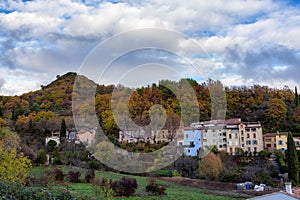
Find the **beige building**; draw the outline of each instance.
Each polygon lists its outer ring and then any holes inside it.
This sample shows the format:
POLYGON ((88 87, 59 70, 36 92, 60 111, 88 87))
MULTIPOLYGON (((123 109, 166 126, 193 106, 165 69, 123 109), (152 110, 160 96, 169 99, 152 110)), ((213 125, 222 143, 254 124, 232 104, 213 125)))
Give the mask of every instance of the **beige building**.
POLYGON ((81 130, 77 132, 76 136, 78 141, 79 141, 88 146, 92 146, 93 145, 95 141, 95 137, 96 131, 94 130, 81 130))
POLYGON ((287 144, 288 132, 279 132, 275 133, 267 133, 263 136, 264 140, 264 149, 270 152, 274 152, 277 150, 285 151, 287 148, 287 144))
POLYGON ((245 152, 254 154, 256 152, 260 152, 263 148, 263 141, 262 130, 260 122, 242 122, 240 118, 232 118, 234 119, 222 120, 215 120, 193 123, 192 122, 191 127, 199 128, 203 130, 203 148, 208 147, 216 145, 219 151, 225 151, 230 154, 235 155, 242 151, 245 152))

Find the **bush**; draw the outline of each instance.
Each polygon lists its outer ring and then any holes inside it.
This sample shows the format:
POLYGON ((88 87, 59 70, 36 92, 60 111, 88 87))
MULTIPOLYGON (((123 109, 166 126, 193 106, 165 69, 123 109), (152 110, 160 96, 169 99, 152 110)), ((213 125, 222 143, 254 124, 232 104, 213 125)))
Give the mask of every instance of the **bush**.
POLYGON ((121 180, 117 181, 111 182, 111 187, 114 191, 117 196, 124 196, 128 197, 134 194, 138 186, 137 182, 135 178, 123 177, 121 180))
POLYGON ((112 181, 104 178, 96 178, 93 182, 93 189, 96 197, 102 196, 100 197, 107 199, 112 199, 113 195, 114 197, 114 192, 110 185, 112 181))
POLYGON ((54 200, 58 199, 69 200, 75 199, 69 191, 61 190, 45 190, 41 188, 37 187, 23 187, 22 185, 14 184, 10 184, 0 183, 0 199, 10 200, 14 199, 43 200, 54 200))
POLYGON ((48 158, 47 157, 46 151, 43 149, 39 150, 39 151, 37 155, 36 163, 39 164, 43 165, 44 164, 46 163, 48 158))
POLYGON ((146 192, 149 192, 155 195, 166 195, 165 191, 166 189, 165 187, 158 185, 154 179, 149 179, 149 183, 145 188, 146 192))
POLYGON ((88 183, 92 183, 95 177, 95 174, 94 169, 90 169, 86 172, 85 181, 88 183))
POLYGON ((68 180, 73 183, 79 183, 80 182, 80 178, 81 174, 78 170, 77 172, 70 171, 68 174, 68 180))
POLYGON ((54 172, 55 180, 58 181, 64 181, 64 179, 65 175, 64 175, 62 170, 58 169, 55 169, 54 172))

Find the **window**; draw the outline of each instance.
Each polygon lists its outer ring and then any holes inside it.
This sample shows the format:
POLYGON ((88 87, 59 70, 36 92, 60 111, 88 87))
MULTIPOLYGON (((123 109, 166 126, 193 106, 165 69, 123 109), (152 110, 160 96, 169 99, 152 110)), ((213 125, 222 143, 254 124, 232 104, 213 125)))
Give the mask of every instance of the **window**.
POLYGON ((179 142, 179 145, 182 146, 182 142, 179 142))
POLYGON ((240 145, 243 147, 241 148, 244 148, 244 144, 240 145))
POLYGON ((271 144, 267 144, 267 146, 266 144, 267 148, 271 148, 271 144))
POLYGON ((254 152, 257 152, 257 147, 254 147, 254 152))
POLYGON ((283 145, 285 143, 281 140, 279 140, 278 143, 278 145, 283 145))
POLYGON ((248 148, 248 152, 251 152, 251 148, 249 146, 248 148))
POLYGON ((273 141, 269 138, 266 138, 265 140, 266 142, 270 142, 273 141))
POLYGON ((244 142, 244 137, 241 138, 242 142, 244 142))
POLYGON ((188 138, 188 134, 186 134, 186 140, 188 138))
POLYGON ((229 141, 229 146, 232 146, 232 141, 229 141))
POLYGON ((219 148, 222 148, 222 145, 219 145, 219 148))
POLYGON ((253 136, 253 138, 256 138, 256 133, 254 133, 253 136))
POLYGON ((247 140, 246 143, 247 145, 251 145, 251 141, 249 140, 247 140))
POLYGON ((229 139, 231 139, 231 134, 229 134, 229 139))
POLYGON ((248 138, 250 138, 250 134, 248 132, 247 137, 248 138))
POLYGON ((244 131, 242 129, 241 131, 241 135, 244 135, 244 131))
POLYGON ((193 141, 190 142, 190 147, 195 147, 195 145, 193 141))
POLYGON ((238 138, 238 134, 236 132, 235 136, 236 140, 238 138))
POLYGON ((253 145, 257 145, 257 140, 253 140, 252 143, 253 145))

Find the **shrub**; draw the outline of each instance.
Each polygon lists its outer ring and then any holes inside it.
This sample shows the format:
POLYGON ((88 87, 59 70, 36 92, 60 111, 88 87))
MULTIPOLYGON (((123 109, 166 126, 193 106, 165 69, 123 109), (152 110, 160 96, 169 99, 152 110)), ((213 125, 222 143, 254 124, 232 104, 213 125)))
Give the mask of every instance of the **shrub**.
POLYGON ((22 185, 16 184, 12 184, 0 183, 0 199, 4 199, 9 200, 14 199, 43 200, 52 200, 59 199, 68 200, 75 199, 71 194, 70 192, 63 190, 57 190, 59 189, 53 190, 49 190, 51 189, 45 190, 44 189, 37 187, 23 187, 22 185))
POLYGON ((85 179, 87 183, 92 183, 95 177, 95 174, 94 169, 89 169, 86 174, 85 179))
POLYGON ((110 185, 112 181, 104 178, 96 178, 93 182, 93 189, 96 197, 102 196, 100 197, 107 199, 112 199, 113 195, 114 197, 114 192, 110 185))
POLYGON ((165 191, 166 189, 165 187, 158 185, 154 179, 149 179, 148 185, 145 188, 146 192, 149 192, 155 195, 166 195, 165 191))
POLYGON ((70 171, 68 174, 68 180, 73 183, 79 183, 80 182, 80 178, 81 174, 78 170, 77 172, 70 171))
POLYGON ((138 186, 137 182, 135 178, 123 177, 121 180, 117 181, 111 182, 111 187, 114 191, 117 196, 124 196, 128 197, 134 194, 138 186))
POLYGON ((62 170, 58 169, 55 169, 54 172, 55 180, 58 181, 63 181, 65 176, 62 170))
POLYGON ((39 151, 37 155, 36 163, 39 164, 43 165, 44 164, 47 162, 47 155, 45 150, 43 149, 39 150, 39 151))

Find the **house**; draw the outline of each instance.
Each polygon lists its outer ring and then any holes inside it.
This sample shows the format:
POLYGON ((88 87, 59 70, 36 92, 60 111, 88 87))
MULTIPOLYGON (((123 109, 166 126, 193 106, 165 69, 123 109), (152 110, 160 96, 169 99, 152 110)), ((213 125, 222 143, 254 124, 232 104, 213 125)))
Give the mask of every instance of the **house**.
POLYGON ((158 130, 150 130, 144 131, 146 130, 139 128, 141 129, 128 129, 120 131, 119 132, 119 137, 118 141, 121 142, 131 143, 142 142, 148 142, 152 144, 157 143, 164 143, 179 139, 183 133, 182 128, 177 129, 173 130, 164 129, 158 130))
POLYGON ((295 144, 297 150, 300 150, 300 137, 293 137, 295 144))
POLYGON ((119 137, 118 141, 120 142, 133 143, 140 142, 144 142, 145 140, 145 131, 142 129, 126 129, 128 130, 120 131, 119 132, 119 137))
POLYGON ((83 143, 88 146, 92 146, 94 144, 95 140, 96 131, 94 129, 92 130, 85 130, 81 129, 83 130, 78 131, 76 135, 78 141, 82 142, 83 143))
POLYGON ((300 198, 297 198, 291 195, 284 192, 277 192, 269 194, 256 197, 248 199, 249 200, 297 200, 300 198))
POLYGON ((202 147, 202 130, 194 128, 192 128, 188 127, 190 128, 185 128, 183 132, 184 137, 183 140, 178 141, 177 145, 185 147, 184 148, 184 155, 189 156, 198 156, 199 152, 202 147))
POLYGON ((278 150, 280 150, 284 152, 287 148, 287 144, 288 132, 278 132, 276 133, 268 133, 263 136, 264 140, 264 149, 270 152, 274 152, 278 150))

